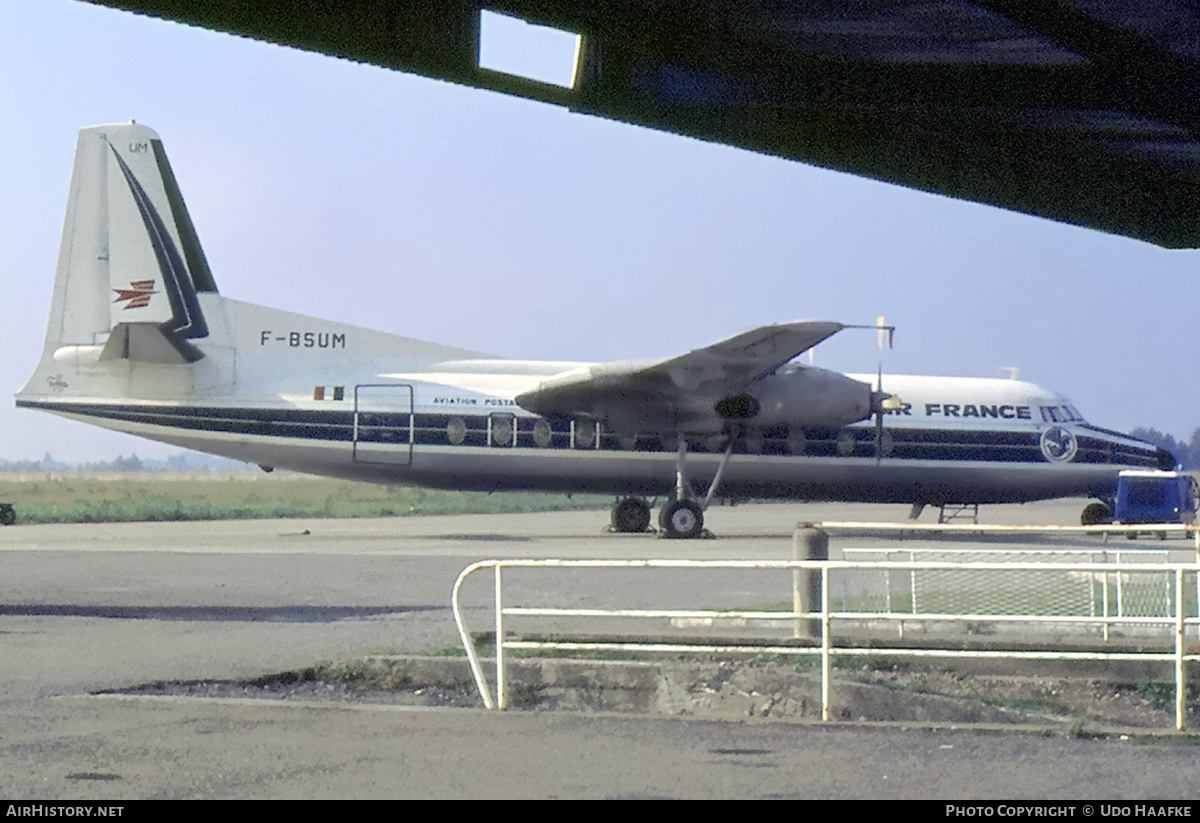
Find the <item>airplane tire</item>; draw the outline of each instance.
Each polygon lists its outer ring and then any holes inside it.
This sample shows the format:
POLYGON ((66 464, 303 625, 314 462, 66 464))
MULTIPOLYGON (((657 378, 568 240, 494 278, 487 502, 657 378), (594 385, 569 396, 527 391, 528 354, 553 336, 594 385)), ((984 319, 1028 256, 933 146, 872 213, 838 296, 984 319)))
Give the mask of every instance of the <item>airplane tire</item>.
POLYGON ((674 539, 688 539, 697 537, 703 532, 703 511, 699 504, 690 500, 675 500, 666 504, 660 512, 659 523, 663 536, 674 539))
POLYGON ((628 497, 620 500, 612 510, 611 521, 611 527, 613 531, 621 533, 642 533, 646 531, 650 523, 651 515, 649 506, 645 500, 633 497, 628 497))
POLYGON ((1098 502, 1094 502, 1087 505, 1083 510, 1081 517, 1081 526, 1107 525, 1112 523, 1112 512, 1106 504, 1098 502))

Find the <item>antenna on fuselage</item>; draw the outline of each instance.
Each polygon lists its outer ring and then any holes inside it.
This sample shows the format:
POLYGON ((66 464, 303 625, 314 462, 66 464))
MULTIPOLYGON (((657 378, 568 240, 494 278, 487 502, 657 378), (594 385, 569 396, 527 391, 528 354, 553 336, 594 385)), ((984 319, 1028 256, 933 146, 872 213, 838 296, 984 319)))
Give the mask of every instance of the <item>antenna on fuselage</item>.
POLYGON ((1009 380, 1014 381, 1019 380, 1020 367, 1005 366, 1003 367, 997 367, 1001 370, 1007 370, 1009 373, 1009 380))

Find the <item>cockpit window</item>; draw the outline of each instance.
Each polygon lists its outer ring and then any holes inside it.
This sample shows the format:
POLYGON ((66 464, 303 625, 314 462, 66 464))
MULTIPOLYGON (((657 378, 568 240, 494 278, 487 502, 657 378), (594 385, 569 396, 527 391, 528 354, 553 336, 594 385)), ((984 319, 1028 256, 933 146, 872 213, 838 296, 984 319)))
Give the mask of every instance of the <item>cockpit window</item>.
POLYGON ((1081 414, 1071 404, 1064 404, 1060 405, 1044 405, 1040 407, 1041 417, 1044 422, 1062 423, 1063 422, 1085 422, 1081 414))

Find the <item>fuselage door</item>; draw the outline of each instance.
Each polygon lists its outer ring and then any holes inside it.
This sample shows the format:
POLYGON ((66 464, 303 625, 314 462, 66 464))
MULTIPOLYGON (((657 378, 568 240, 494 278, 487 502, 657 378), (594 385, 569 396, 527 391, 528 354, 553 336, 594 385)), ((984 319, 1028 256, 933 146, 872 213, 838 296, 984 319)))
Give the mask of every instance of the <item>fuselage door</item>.
POLYGON ((413 390, 410 385, 386 384, 363 384, 355 386, 355 400, 353 457, 355 462, 406 465, 411 463, 413 432, 413 419, 412 414, 413 390))

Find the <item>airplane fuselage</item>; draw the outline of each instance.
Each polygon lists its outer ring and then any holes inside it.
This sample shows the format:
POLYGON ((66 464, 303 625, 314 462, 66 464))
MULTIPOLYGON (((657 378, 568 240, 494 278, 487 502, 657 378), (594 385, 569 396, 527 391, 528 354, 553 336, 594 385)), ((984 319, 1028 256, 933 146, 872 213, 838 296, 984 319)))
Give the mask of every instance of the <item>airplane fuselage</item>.
MULTIPOLYGON (((272 467, 365 481, 475 490, 530 490, 665 495, 674 488, 678 441, 671 435, 614 432, 593 419, 542 418, 519 407, 513 398, 547 378, 587 364, 553 361, 516 361, 482 356, 450 357, 431 343, 426 353, 408 339, 250 305, 214 295, 200 295, 211 336, 195 344, 206 356, 187 366, 96 360, 99 348, 63 347, 50 355, 18 399, 18 403, 166 443, 272 467)), ((936 504, 1011 502, 1066 496, 1111 497, 1119 469, 1157 466, 1161 458, 1149 444, 1089 425, 1065 399, 1030 383, 997 379, 884 376, 885 389, 901 398, 901 406, 885 415, 878 444, 872 420, 837 427, 759 426, 748 419, 720 483, 718 495, 734 498, 782 498, 936 504)), ((721 432, 686 433, 692 482, 707 486, 726 445, 721 432)), ((848 375, 867 384, 874 376, 848 375)))

